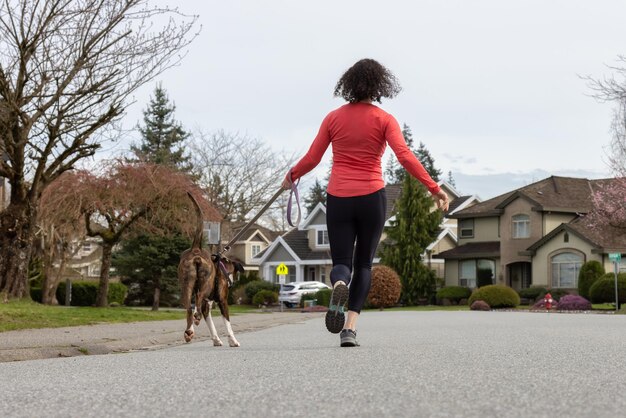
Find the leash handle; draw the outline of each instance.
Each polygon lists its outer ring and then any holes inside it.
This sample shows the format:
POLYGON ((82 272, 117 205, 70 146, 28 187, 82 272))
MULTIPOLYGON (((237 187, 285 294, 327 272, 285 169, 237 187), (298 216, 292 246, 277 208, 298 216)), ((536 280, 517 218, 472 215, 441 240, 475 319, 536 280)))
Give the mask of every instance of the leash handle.
POLYGON ((290 169, 287 177, 291 182, 290 188, 290 192, 287 207, 287 220, 288 224, 292 227, 298 226, 301 220, 301 209, 300 205, 298 189, 297 187, 299 183, 300 179, 295 182, 291 181, 291 169, 290 169), (295 201, 297 208, 297 216, 295 224, 293 223, 292 218, 292 199, 295 195, 295 201))

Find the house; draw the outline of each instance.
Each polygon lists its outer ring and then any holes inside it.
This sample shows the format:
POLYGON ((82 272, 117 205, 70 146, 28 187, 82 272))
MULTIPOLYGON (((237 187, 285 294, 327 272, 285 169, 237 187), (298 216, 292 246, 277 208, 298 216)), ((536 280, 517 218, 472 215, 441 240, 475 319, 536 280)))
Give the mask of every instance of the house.
MULTIPOLYGON (((259 265, 252 260, 256 257, 272 243, 280 234, 255 223, 248 228, 238 240, 231 245, 231 249, 226 255, 231 258, 241 262, 246 272, 255 271, 259 271, 259 265)), ((232 223, 224 223, 224 232, 221 240, 222 245, 226 245, 229 241, 246 226, 246 222, 234 222, 232 223)))
MULTIPOLYGON (((274 282, 279 281, 275 269, 281 264, 285 264, 288 269, 287 282, 315 280, 330 284, 329 275, 332 265, 326 222, 326 209, 324 205, 319 203, 304 220, 299 226, 276 238, 266 250, 260 253, 254 262, 258 263, 260 276, 266 280, 274 282)), ((456 220, 445 217, 442 223, 442 230, 438 237, 426 250, 422 256, 425 262, 439 277, 443 277, 444 269, 444 261, 433 256, 456 246, 456 220)), ((452 202, 448 213, 454 213, 459 210, 469 207, 480 201, 476 196, 462 196, 448 183, 443 181, 438 184, 450 195, 452 202)), ((387 204, 386 211, 386 227, 390 226, 397 201, 401 192, 401 184, 386 185, 387 204)), ((380 263, 380 258, 375 256, 374 264, 380 263)), ((385 240, 386 235, 383 231, 381 242, 385 240)))
POLYGON ((445 260, 445 285, 459 285, 474 288, 478 279, 509 286, 517 290, 533 286, 567 289, 576 289, 579 269, 585 261, 596 260, 604 264, 606 271, 613 271, 607 254, 613 252, 626 253, 626 236, 613 229, 598 230, 590 227, 583 221, 583 217, 592 210, 592 193, 601 183, 611 180, 595 180, 553 176, 455 212, 448 216, 458 221, 458 247, 439 253, 436 257, 445 260))

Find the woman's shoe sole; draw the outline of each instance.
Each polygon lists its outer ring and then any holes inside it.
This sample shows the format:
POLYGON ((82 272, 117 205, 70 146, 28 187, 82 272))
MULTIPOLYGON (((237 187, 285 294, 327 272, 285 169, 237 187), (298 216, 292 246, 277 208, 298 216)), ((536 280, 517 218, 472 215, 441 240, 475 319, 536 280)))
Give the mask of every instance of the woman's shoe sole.
POLYGON ((344 284, 339 284, 334 288, 330 298, 329 309, 326 314, 325 321, 326 327, 328 331, 335 334, 340 333, 344 326, 345 320, 344 308, 349 296, 349 288, 344 284))

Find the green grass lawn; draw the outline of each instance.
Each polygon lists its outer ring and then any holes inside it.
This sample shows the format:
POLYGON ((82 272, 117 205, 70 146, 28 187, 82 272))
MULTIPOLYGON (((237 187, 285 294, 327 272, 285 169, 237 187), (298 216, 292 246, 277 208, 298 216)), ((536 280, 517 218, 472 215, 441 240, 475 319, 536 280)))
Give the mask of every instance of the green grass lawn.
MULTIPOLYGON (((108 308, 80 307, 49 306, 29 301, 11 301, 7 303, 0 303, 0 332, 23 329, 42 328, 53 328, 70 326, 89 325, 103 323, 118 323, 142 321, 154 321, 178 319, 182 320, 186 317, 183 309, 163 308, 155 312, 145 308, 116 307, 108 308)), ((241 313, 256 312, 257 308, 249 306, 234 305, 229 307, 230 313, 234 315, 241 313)), ((212 313, 215 317, 220 315, 219 309, 214 309, 212 313)))

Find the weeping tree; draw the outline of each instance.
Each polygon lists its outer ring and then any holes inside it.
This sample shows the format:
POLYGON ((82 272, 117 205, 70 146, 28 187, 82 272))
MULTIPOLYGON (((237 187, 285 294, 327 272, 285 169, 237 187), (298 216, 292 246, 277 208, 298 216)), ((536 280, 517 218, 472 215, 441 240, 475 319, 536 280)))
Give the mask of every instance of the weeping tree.
POLYGON ((91 237, 96 237, 100 240, 102 249, 101 269, 96 305, 102 307, 107 306, 107 296, 113 248, 125 237, 142 234, 169 234, 173 231, 181 231, 190 237, 197 223, 194 209, 186 192, 192 193, 200 204, 206 220, 217 221, 221 219, 216 211, 203 197, 204 193, 195 185, 190 177, 176 170, 160 165, 145 163, 133 164, 120 161, 105 164, 98 175, 84 170, 65 174, 50 186, 55 197, 51 203, 60 211, 66 212, 66 216, 84 222, 86 234, 91 237), (64 193, 54 193, 57 186, 64 183, 73 185, 64 193))
POLYGON ((6 177, 10 186, 9 206, 0 213, 0 292, 4 300, 25 296, 27 288, 28 267, 38 215, 37 209, 42 192, 57 178, 82 160, 91 157, 111 133, 109 127, 122 116, 137 89, 181 60, 186 47, 195 37, 196 17, 183 15, 176 10, 150 6, 148 0, 3 0, 0 9, 0 156, 0 177, 6 177))

